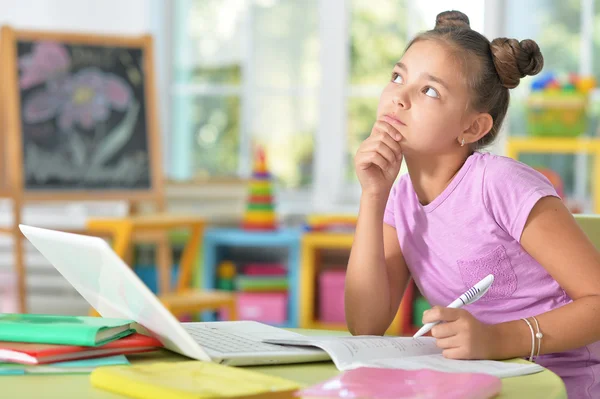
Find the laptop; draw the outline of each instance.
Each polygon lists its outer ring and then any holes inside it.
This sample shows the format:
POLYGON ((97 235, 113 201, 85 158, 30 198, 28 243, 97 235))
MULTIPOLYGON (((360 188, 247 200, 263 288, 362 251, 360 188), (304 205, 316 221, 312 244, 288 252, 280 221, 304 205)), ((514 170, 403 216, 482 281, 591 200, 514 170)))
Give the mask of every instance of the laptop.
POLYGON ((302 336, 290 331, 254 321, 193 322, 181 323, 161 304, 159 300, 102 238, 57 231, 24 225, 19 226, 24 235, 88 302, 101 316, 134 320, 162 343, 167 349, 197 360, 238 366, 311 362, 329 360, 329 355, 320 349, 312 347, 294 347, 263 343, 264 339, 283 339, 302 336))

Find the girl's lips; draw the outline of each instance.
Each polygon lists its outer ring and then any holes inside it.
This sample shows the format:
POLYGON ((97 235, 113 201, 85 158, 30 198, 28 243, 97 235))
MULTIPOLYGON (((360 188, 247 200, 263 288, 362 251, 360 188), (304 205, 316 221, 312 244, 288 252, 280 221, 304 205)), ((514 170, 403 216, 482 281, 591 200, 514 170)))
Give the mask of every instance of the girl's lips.
POLYGON ((407 125, 400 120, 395 117, 388 115, 384 115, 383 118, 389 122, 402 126, 406 126, 407 125))

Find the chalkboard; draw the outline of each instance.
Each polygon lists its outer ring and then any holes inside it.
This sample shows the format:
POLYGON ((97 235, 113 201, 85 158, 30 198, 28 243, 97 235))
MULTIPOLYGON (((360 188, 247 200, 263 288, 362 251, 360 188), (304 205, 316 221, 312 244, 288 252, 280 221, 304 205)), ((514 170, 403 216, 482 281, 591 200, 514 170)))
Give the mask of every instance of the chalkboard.
POLYGON ((0 89, 1 95, 0 112, 3 128, 1 132, 5 163, 2 174, 8 182, 8 194, 14 197, 14 192, 22 192, 25 199, 94 199, 159 200, 164 196, 158 133, 152 39, 150 35, 134 36, 117 36, 63 32, 21 31, 3 25, 0 37, 0 89))
POLYGON ((24 184, 26 190, 58 190, 81 189, 89 190, 126 189, 149 189, 151 185, 149 147, 147 130, 143 50, 139 48, 76 44, 47 40, 17 40, 18 83, 22 141, 24 184))

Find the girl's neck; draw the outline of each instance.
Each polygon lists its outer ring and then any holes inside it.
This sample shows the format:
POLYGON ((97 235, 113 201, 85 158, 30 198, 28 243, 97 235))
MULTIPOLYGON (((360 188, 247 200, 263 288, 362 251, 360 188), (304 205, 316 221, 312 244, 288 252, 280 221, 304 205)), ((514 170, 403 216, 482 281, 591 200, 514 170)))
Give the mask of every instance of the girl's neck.
POLYGON ((404 156, 413 187, 421 205, 426 205, 430 203, 443 192, 461 168, 468 157, 473 152, 465 153, 462 152, 458 153, 454 153, 424 156, 415 154, 411 156, 404 156))

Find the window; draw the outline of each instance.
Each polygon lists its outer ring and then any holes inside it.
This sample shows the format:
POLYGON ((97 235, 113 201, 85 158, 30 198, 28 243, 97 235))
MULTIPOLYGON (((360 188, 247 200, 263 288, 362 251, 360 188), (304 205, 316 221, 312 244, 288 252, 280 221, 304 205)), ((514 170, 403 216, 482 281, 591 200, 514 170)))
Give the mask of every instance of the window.
POLYGON ((173 67, 172 134, 172 174, 175 179, 216 178, 250 175, 252 148, 258 144, 266 149, 272 171, 283 188, 298 188, 310 186, 312 178, 313 139, 317 117, 317 96, 316 89, 319 79, 316 1, 276 0, 186 0, 175 2, 172 23, 174 47, 173 67))
POLYGON ((242 47, 238 38, 243 35, 245 8, 240 2, 215 0, 201 1, 185 0, 174 2, 173 39, 174 43, 172 73, 172 141, 172 176, 177 179, 191 179, 201 177, 221 177, 236 175, 239 163, 239 139, 242 60, 242 47))

